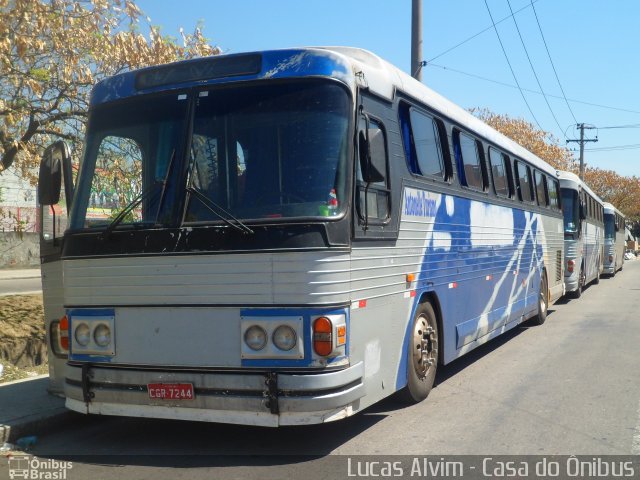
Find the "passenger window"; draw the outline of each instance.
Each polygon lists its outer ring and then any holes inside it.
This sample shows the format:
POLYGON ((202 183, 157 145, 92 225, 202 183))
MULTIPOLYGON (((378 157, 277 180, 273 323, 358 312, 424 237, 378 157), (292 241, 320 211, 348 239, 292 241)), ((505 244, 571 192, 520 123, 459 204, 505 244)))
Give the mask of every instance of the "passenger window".
POLYGON ((494 187, 496 194, 508 197, 511 195, 511 191, 506 162, 507 157, 496 149, 489 147, 489 156, 494 187))
POLYGON ((478 142, 473 138, 463 133, 458 133, 457 137, 456 152, 456 161, 464 185, 477 190, 484 190, 484 185, 481 161, 480 150, 478 146, 478 142))
POLYGON ((411 107, 410 112, 411 129, 419 172, 414 172, 423 175, 435 175, 444 177, 444 168, 441 144, 437 124, 433 118, 411 107))
POLYGON ((542 173, 536 170, 534 175, 535 179, 536 192, 538 203, 538 205, 543 206, 548 206, 549 203, 547 198, 546 187, 546 177, 542 173))
POLYGON ((519 161, 515 161, 516 166, 517 184, 519 192, 519 196, 520 200, 527 202, 533 202, 534 199, 531 179, 530 168, 526 165, 519 161))
POLYGON ((559 203, 558 188, 558 184, 556 180, 551 180, 547 182, 550 205, 552 208, 559 209, 560 207, 559 203))

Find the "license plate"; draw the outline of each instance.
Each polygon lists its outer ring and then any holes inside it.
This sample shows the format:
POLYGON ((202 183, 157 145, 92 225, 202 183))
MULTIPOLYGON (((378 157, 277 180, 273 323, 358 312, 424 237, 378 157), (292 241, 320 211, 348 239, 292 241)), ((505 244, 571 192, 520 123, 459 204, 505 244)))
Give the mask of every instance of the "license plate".
POLYGON ((148 384, 148 391, 150 399, 179 400, 190 400, 194 399, 194 390, 192 384, 183 383, 174 383, 170 384, 162 383, 155 383, 153 384, 148 384))

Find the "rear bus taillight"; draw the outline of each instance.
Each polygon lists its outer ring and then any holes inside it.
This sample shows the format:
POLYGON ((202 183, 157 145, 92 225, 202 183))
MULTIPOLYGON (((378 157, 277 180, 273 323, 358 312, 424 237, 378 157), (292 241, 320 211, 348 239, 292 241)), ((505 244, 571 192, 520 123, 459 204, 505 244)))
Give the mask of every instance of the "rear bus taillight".
POLYGON ((575 261, 573 260, 568 260, 567 262, 567 266, 568 272, 573 273, 575 264, 575 261))

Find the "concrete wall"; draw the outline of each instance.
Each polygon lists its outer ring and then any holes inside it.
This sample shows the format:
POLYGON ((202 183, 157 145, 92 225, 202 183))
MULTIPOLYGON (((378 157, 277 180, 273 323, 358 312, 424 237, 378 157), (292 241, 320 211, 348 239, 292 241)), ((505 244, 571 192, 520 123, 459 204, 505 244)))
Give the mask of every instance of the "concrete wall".
POLYGON ((40 264, 39 255, 39 233, 34 233, 0 232, 0 268, 5 267, 25 267, 36 266, 40 264))

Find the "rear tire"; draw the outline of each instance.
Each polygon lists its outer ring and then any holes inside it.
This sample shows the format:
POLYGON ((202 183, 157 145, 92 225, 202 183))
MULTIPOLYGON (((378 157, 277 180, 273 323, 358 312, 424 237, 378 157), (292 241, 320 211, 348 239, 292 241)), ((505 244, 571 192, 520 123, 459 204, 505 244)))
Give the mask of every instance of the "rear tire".
POLYGON ((426 302, 419 305, 415 315, 409 337, 407 355, 408 355, 407 368, 408 381, 406 386, 398 392, 398 397, 403 403, 410 404, 418 403, 427 398, 434 384, 438 362, 439 346, 439 332, 435 313, 431 304, 426 302))
POLYGON ((540 283, 540 288, 538 298, 538 314, 532 318, 532 322, 537 325, 541 325, 545 323, 547 316, 549 302, 548 287, 547 282, 546 275, 543 271, 540 283))

